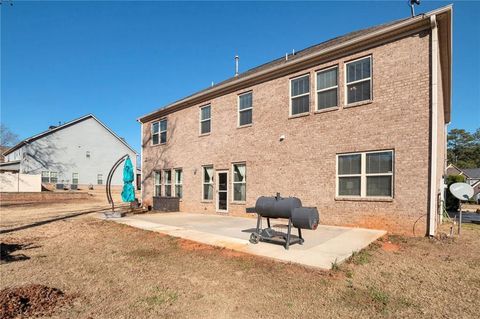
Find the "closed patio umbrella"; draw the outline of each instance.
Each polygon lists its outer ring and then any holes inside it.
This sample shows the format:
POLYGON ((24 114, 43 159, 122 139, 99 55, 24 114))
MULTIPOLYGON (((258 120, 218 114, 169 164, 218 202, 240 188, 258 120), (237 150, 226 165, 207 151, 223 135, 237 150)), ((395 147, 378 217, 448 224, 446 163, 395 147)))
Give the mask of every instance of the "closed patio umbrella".
POLYGON ((133 202, 135 199, 135 195, 134 188, 132 184, 134 180, 134 176, 133 167, 132 163, 129 157, 126 158, 123 170, 123 180, 124 184, 123 189, 121 195, 123 203, 124 202, 133 202))

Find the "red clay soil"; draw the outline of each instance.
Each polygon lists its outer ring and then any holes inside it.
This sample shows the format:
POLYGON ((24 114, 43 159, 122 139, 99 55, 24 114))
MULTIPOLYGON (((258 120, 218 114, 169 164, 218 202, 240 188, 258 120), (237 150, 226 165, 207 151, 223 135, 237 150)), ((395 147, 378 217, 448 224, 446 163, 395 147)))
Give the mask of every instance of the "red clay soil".
POLYGON ((33 284, 12 288, 6 288, 0 291, 0 318, 10 319, 9 318, 40 316, 48 316, 52 315, 56 308, 60 307, 67 304, 71 301, 72 297, 65 295, 60 289, 34 284, 33 284))
POLYGON ((400 246, 389 241, 385 242, 382 242, 382 246, 381 247, 384 251, 391 252, 395 252, 400 250, 400 246))

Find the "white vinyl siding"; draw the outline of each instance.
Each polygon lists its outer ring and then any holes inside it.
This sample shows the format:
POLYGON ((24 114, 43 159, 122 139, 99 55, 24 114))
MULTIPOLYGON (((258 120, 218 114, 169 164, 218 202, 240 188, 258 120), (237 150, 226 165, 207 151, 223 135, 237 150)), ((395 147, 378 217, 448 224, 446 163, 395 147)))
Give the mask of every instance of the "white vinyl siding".
POLYGON ((385 197, 389 198, 393 197, 393 180, 394 154, 392 150, 383 151, 367 152, 337 155, 337 196, 356 197, 385 197))
POLYGON ((321 110, 339 106, 338 105, 338 67, 335 67, 324 70, 318 71, 316 74, 317 106, 317 110, 321 110))
POLYGON ((290 80, 290 115, 292 116, 309 112, 310 108, 310 75, 308 74, 290 80))
POLYGON ((246 164, 244 163, 236 163, 238 164, 233 164, 233 200, 237 202, 242 202, 246 201, 246 164))
POLYGON ((346 73, 346 98, 347 104, 357 103, 358 102, 372 100, 372 83, 371 79, 372 69, 371 56, 353 61, 346 63, 345 71, 346 73))
POLYGON ((211 107, 212 106, 208 105, 201 108, 200 109, 200 134, 207 134, 211 132, 211 107))
POLYGON ((238 126, 243 126, 247 125, 252 124, 253 118, 253 109, 252 96, 252 92, 250 92, 239 95, 238 100, 238 126))

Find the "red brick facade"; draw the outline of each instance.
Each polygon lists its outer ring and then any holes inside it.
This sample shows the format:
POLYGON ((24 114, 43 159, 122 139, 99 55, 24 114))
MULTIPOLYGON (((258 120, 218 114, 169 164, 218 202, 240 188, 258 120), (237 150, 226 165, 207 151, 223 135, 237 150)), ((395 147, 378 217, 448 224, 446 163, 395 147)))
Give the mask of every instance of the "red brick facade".
MULTIPOLYGON (((142 124, 143 133, 142 166, 143 177, 142 198, 145 206, 151 205, 154 190, 153 170, 183 168, 183 198, 181 202, 181 212, 216 213, 215 196, 212 202, 202 201, 202 165, 213 165, 215 170, 229 170, 228 214, 243 214, 246 207, 254 206, 257 198, 262 195, 273 195, 278 191, 284 196, 298 196, 305 206, 316 206, 320 213, 322 224, 343 225, 382 229, 397 233, 411 234, 415 221, 416 235, 426 234, 429 190, 430 148, 430 75, 431 33, 429 29, 409 34, 397 39, 361 50, 306 69, 213 98, 166 115, 168 122, 168 139, 165 145, 151 145, 151 124, 160 118, 142 124), (389 199, 345 199, 336 196, 336 154, 375 150, 394 150, 394 176, 393 197, 389 199), (353 106, 345 106, 345 62, 371 55, 373 88, 371 101, 353 106), (315 71, 338 65, 338 108, 325 112, 315 112, 315 71), (310 112, 306 115, 293 118, 289 116, 289 80, 294 76, 310 73, 310 112), (246 203, 232 202, 232 163, 246 162, 246 203), (253 122, 251 126, 238 128, 237 95, 248 91, 253 92, 253 122), (212 133, 199 137, 199 107, 211 104, 212 133)), ((438 130, 445 129, 442 122, 438 130)), ((442 150, 440 162, 445 155, 442 150)))

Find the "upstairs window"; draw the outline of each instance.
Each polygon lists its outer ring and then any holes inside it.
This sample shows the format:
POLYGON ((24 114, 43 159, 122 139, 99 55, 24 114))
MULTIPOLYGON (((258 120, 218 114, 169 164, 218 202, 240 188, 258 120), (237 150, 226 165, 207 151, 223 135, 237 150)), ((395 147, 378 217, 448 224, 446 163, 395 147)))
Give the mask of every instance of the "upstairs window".
POLYGON ((164 195, 168 197, 172 196, 171 187, 171 170, 165 170, 164 173, 164 195))
POLYGON ((343 154, 337 156, 337 192, 338 196, 375 197, 387 197, 391 198, 393 195, 393 151, 378 151, 374 152, 367 152, 351 154, 343 154))
POLYGON ((154 174, 154 196, 161 196, 161 173, 157 171, 155 171, 154 174))
POLYGON ((154 145, 161 144, 165 144, 167 139, 167 119, 160 120, 162 121, 152 123, 152 144, 154 145))
POLYGON ((183 179, 183 174, 182 169, 176 169, 175 172, 175 196, 179 198, 182 198, 183 196, 183 185, 182 187, 183 179))
POLYGON ((57 183, 58 181, 57 172, 50 172, 50 183, 57 183))
POLYGON ((249 92, 238 96, 238 104, 239 102, 238 110, 239 114, 238 115, 238 121, 239 121, 238 125, 241 126, 252 124, 252 114, 253 110, 252 99, 252 92, 249 92))
POLYGON ((300 77, 290 80, 291 88, 290 87, 291 101, 291 106, 290 115, 295 115, 309 112, 310 96, 310 75, 305 75, 300 77))
POLYGON ((338 74, 338 67, 335 67, 317 72, 317 79, 316 83, 317 89, 317 110, 327 109, 333 107, 337 107, 338 105, 337 98, 338 100, 338 80, 337 82, 338 74))
POLYGON ((49 183, 50 181, 50 172, 48 171, 42 171, 41 174, 41 179, 42 183, 49 183))
POLYGON ((200 109, 200 134, 207 134, 211 132, 211 107, 212 106, 208 105, 201 108, 200 109))
POLYGON ((213 198, 213 189, 214 185, 213 172, 213 167, 211 166, 206 166, 208 167, 203 167, 203 189, 202 191, 203 195, 202 196, 203 200, 212 200, 213 198))
POLYGON ((371 100, 372 83, 371 78, 371 57, 367 57, 347 63, 346 64, 346 86, 347 104, 371 100))

